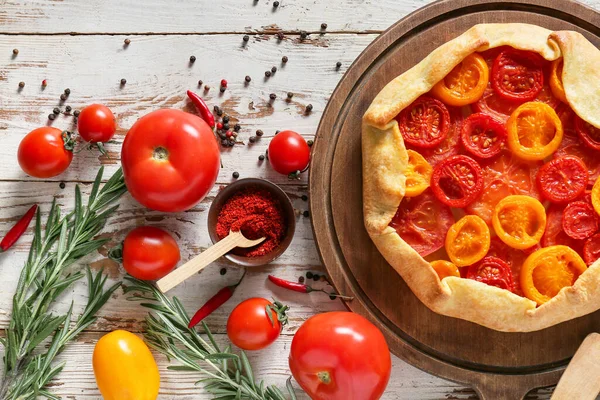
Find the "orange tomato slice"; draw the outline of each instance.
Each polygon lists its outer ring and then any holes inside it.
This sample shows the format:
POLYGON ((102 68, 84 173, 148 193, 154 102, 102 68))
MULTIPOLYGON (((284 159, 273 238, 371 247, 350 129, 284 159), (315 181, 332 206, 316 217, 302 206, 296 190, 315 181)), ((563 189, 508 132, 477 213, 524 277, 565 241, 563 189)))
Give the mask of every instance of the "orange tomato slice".
POLYGON ((527 249, 539 243, 545 230, 546 222, 546 215, 544 206, 538 200, 528 196, 522 195, 513 195, 503 198, 496 206, 492 218, 492 224, 497 235, 502 241, 511 247, 518 249, 527 249))
POLYGON ((521 269, 520 281, 522 290, 526 297, 534 301, 540 305, 550 300, 564 287, 572 286, 580 275, 587 269, 587 266, 580 256, 574 250, 567 246, 559 245, 539 249, 527 257, 521 269))
POLYGON ((554 96, 564 103, 568 103, 564 89, 562 81, 563 64, 563 60, 561 57, 560 59, 554 60, 551 64, 550 76, 549 83, 551 90, 554 96))
POLYGON ((433 170, 432 166, 428 163, 422 155, 413 150, 407 150, 408 156, 408 165, 405 174, 406 178, 405 189, 405 197, 414 197, 419 195, 425 191, 429 186, 431 177, 433 170))
POLYGON ((591 199, 592 205, 595 211, 600 215, 600 177, 598 177, 595 182, 592 189, 591 194, 591 199))
POLYGON ((520 158, 527 160, 542 160, 551 155, 557 150, 562 140, 563 134, 562 122, 552 107, 542 102, 527 102, 518 107, 511 115, 507 121, 508 145, 511 151, 520 158))
POLYGON ((460 273, 456 265, 449 261, 443 260, 437 260, 430 263, 432 267, 438 275, 440 280, 444 279, 445 277, 452 276, 460 277, 460 273))
POLYGON ((486 223, 480 217, 473 215, 467 215, 451 226, 446 236, 445 247, 447 253, 450 259, 456 266, 461 267, 471 265, 482 259, 487 253, 490 247, 490 242, 491 238, 489 229, 486 223))
POLYGON ((473 53, 467 57, 459 64, 443 79, 432 88, 432 94, 444 103, 448 105, 457 106, 464 106, 475 102, 481 98, 488 84, 489 78, 489 68, 483 57, 479 54, 473 53))

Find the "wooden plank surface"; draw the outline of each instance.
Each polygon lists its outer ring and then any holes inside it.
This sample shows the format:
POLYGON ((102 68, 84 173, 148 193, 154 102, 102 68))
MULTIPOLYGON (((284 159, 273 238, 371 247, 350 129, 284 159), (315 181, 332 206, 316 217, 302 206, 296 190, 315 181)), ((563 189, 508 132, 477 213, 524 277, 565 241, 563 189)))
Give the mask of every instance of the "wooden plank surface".
MULTIPOLYGON (((138 117, 156 108, 173 107, 195 112, 185 97, 185 89, 196 89, 199 78, 212 87, 205 95, 210 105, 219 105, 242 125, 241 139, 245 142, 255 129, 263 129, 266 135, 253 146, 241 145, 223 152, 223 167, 214 191, 196 208, 186 213, 166 214, 146 211, 127 196, 106 231, 117 242, 135 225, 150 224, 165 228, 178 237, 184 262, 210 244, 206 229, 206 210, 220 186, 232 181, 231 172, 239 170, 241 177, 260 176, 282 185, 300 212, 309 207, 300 197, 307 192, 306 175, 299 181, 290 181, 256 159, 267 149, 269 139, 277 129, 293 129, 311 138, 328 99, 346 68, 378 34, 403 16, 430 2, 426 0, 338 0, 305 2, 280 0, 281 7, 273 9, 271 0, 176 1, 160 0, 133 1, 115 0, 0 0, 0 232, 5 232, 31 203, 37 202, 47 211, 53 195, 67 208, 73 205, 74 184, 82 181, 85 194, 99 165, 106 165, 108 174, 117 168, 122 137, 138 117), (92 102, 106 103, 117 114, 119 129, 114 142, 108 144, 109 159, 87 152, 79 153, 69 171, 58 178, 40 182, 25 176, 16 164, 16 150, 22 137, 31 129, 45 124, 52 107, 70 105, 76 110, 92 102), (73 93, 63 105, 58 102, 60 93, 68 86, 73 93), (228 78, 229 88, 222 96, 218 92, 218 81, 228 78), (264 71, 275 65, 279 71, 269 79, 264 79, 264 71), (303 110, 309 102, 315 107, 311 115, 305 116, 303 110), (300 41, 299 31, 311 31, 309 39, 300 41), (273 35, 281 29, 287 37, 281 42, 273 35), (295 94, 290 104, 283 100, 288 90, 295 94), (322 22, 328 23, 327 34, 319 33, 322 22), (243 84, 245 74, 253 77, 249 87, 243 84), (242 37, 247 31, 251 40, 243 47, 242 37), (279 60, 286 54, 290 60, 283 68, 279 60), (268 100, 270 92, 279 97, 272 105, 268 100), (188 61, 190 54, 199 58, 191 67, 188 61), (40 82, 48 78, 48 87, 42 91, 40 82), (132 42, 126 49, 122 43, 127 36, 132 42), (124 88, 118 84, 121 78, 128 79, 124 88), (12 48, 19 48, 19 56, 13 57, 12 48), (20 80, 26 84, 22 91, 17 90, 20 80), (343 62, 340 71, 334 67, 337 61, 343 62), (59 182, 67 182, 63 190, 59 182)), ((311 314, 344 308, 342 304, 318 293, 306 295, 281 291, 266 282, 266 274, 274 272, 287 279, 296 279, 307 271, 322 271, 308 218, 298 216, 295 238, 287 252, 273 264, 251 270, 231 301, 206 320, 223 341, 227 316, 238 302, 251 296, 276 297, 291 305, 290 324, 272 348, 253 354, 251 359, 260 377, 281 385, 288 376, 287 354, 293 333, 311 314)), ((102 333, 118 328, 140 332, 145 311, 134 303, 126 302, 119 290, 102 311, 99 321, 63 354, 67 368, 53 383, 54 392, 69 399, 99 399, 90 363, 93 346, 102 333)), ((459 399, 476 398, 474 391, 422 372, 394 357, 392 378, 384 399, 459 399)), ((191 313, 221 287, 236 281, 242 272, 225 261, 220 261, 174 291, 191 313), (222 267, 228 268, 225 276, 218 273, 222 267)), ((6 327, 10 310, 11 297, 31 239, 29 232, 11 253, 0 256, 0 328, 6 327)), ((161 372, 161 399, 209 399, 206 393, 193 385, 196 377, 166 370, 167 361, 159 357, 161 372)), ((106 260, 106 248, 81 263, 105 267, 114 281, 122 277, 123 270, 106 260)), ((81 303, 86 290, 82 281, 60 300, 59 310, 71 302, 81 303)), ((60 116, 52 125, 65 129, 71 128, 71 118, 60 116)), ((548 399, 550 391, 541 389, 533 398, 548 399)), ((600 0, 587 0, 586 4, 600 9, 600 0)))

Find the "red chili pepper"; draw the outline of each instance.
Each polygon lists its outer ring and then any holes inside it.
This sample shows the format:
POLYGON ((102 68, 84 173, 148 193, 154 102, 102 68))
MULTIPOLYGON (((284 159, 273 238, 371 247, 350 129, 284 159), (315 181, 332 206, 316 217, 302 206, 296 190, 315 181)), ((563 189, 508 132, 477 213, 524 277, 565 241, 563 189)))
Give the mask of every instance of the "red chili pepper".
POLYGON ((215 119, 213 115, 205 102, 202 98, 192 91, 188 90, 187 94, 199 111, 201 116, 208 124, 211 128, 215 128, 215 119))
POLYGON ((345 296, 338 294, 334 292, 330 293, 322 289, 316 289, 308 285, 290 281, 279 278, 272 275, 268 275, 268 279, 277 286, 290 290, 302 293, 309 293, 317 291, 325 293, 331 297, 335 297, 347 300, 353 300, 353 297, 345 296))
POLYGON ((191 319, 188 325, 188 328, 192 329, 205 318, 231 298, 237 286, 240 284, 244 277, 246 272, 245 271, 241 278, 235 285, 229 286, 223 288, 212 297, 197 311, 191 319))
POLYGON ((37 210, 37 205, 33 205, 19 220, 7 233, 0 243, 0 253, 4 252, 11 248, 17 240, 21 237, 28 227, 37 210))

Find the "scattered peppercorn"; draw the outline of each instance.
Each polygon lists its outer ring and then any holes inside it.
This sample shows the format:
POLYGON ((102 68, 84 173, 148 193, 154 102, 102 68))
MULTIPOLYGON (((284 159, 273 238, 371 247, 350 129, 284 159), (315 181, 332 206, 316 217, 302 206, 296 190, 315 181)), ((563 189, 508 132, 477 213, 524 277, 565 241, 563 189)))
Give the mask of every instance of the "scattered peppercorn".
POLYGON ((42 84, 42 88, 43 87, 45 88, 47 85, 47 81, 45 78, 42 82, 41 86, 42 84))
POLYGON ((225 268, 221 268, 220 271, 220 275, 225 275, 227 273, 227 269, 225 268))
POLYGON ((64 93, 60 95, 60 99, 61 101, 65 101, 67 98, 67 97, 64 93))
POLYGON ((279 32, 275 35, 277 35, 277 39, 280 41, 284 39, 284 35, 283 32, 279 32))
POLYGON ((224 140, 227 139, 226 133, 221 131, 220 133, 219 131, 219 137, 224 140))
POLYGON ((273 7, 276 8, 280 5, 279 1, 274 1, 273 3, 273 7))
POLYGON ((312 279, 313 277, 313 273, 309 271, 306 274, 306 278, 308 279, 312 279))
POLYGON ((63 182, 60 182, 59 186, 62 190, 63 189, 66 187, 66 184, 63 182))
POLYGON ((223 115, 223 111, 219 108, 216 113, 217 113, 218 116, 222 116, 223 115))
POLYGON ((256 132, 256 135, 259 137, 263 136, 264 132, 262 130, 258 129, 256 132))
POLYGON ((342 65, 342 64, 339 60, 336 64, 336 68, 339 69, 342 65))
POLYGON ((126 45, 129 45, 131 42, 132 41, 128 38, 127 37, 124 41, 125 46, 126 45))
POLYGON ((308 140, 307 143, 308 146, 311 147, 313 146, 314 142, 313 140, 308 140))
POLYGON ((222 130, 223 128, 223 124, 220 122, 219 121, 216 125, 217 130, 222 130))
POLYGON ((226 90, 226 88, 222 86, 221 86, 219 90, 220 90, 221 93, 224 93, 226 90))
POLYGON ((269 97, 270 97, 271 100, 275 100, 277 96, 276 95, 275 93, 270 93, 269 97))
POLYGON ((276 135, 281 132, 280 130, 276 130, 275 132, 275 136, 276 135))
POLYGON ((303 216, 308 218, 310 214, 309 215, 309 211, 304 211, 303 214, 303 216))
POLYGON ((303 40, 307 38, 308 34, 306 31, 301 31, 300 34, 301 39, 303 40))
POLYGON ((337 297, 335 293, 336 292, 332 292, 332 294, 328 297, 332 300, 336 300, 336 296, 337 297))
POLYGON ((287 94, 287 98, 290 99, 292 99, 294 94, 292 92, 288 92, 287 94))
POLYGON ((306 195, 302 195, 301 198, 303 201, 307 201, 308 200, 308 196, 306 195))
POLYGON ((264 161, 265 157, 265 156, 261 154, 261 156, 260 154, 258 158, 259 160, 260 161, 264 161))
POLYGON ((205 85, 204 87, 204 91, 209 91, 210 90, 210 86, 209 85, 205 85))
POLYGON ((230 127, 229 123, 225 123, 224 122, 223 127, 222 129, 226 131, 227 131, 231 128, 230 127))
POLYGON ((198 81, 198 85, 200 88, 203 84, 203 81, 201 80, 198 81))
POLYGON ((196 60, 196 58, 193 54, 189 59, 190 63, 194 63, 196 60))
POLYGON ((223 116, 222 121, 223 119, 223 123, 229 123, 230 121, 230 117, 228 115, 224 115, 226 116, 223 116))
POLYGON ((327 23, 322 23, 321 25, 321 29, 325 30, 325 28, 326 30, 328 26, 327 23))
POLYGON ((53 114, 57 115, 60 114, 60 109, 56 107, 53 109, 53 114))
POLYGON ((235 141, 232 139, 231 138, 228 142, 230 147, 233 147, 235 145, 235 141))
POLYGON ((49 120, 54 120, 56 117, 56 115, 54 114, 49 114, 48 117, 49 120))
POLYGON ((250 81, 251 83, 251 77, 247 75, 246 77, 245 75, 245 82, 249 83, 250 81))
POLYGON ((249 40, 249 35, 244 35, 243 37, 243 41, 246 42, 250 41, 249 40))
POLYGON ((235 132, 239 132, 241 129, 241 125, 238 123, 237 122, 234 126, 234 130, 235 132))
POLYGON ((277 72, 277 68, 278 67, 274 66, 271 68, 271 72, 273 73, 277 72))
POLYGON ((64 90, 64 94, 68 96, 68 94, 69 96, 71 92, 69 88, 67 88, 64 90))
POLYGON ((127 82, 125 78, 123 78, 120 80, 120 84, 122 85, 125 85, 127 82))
POLYGON ((221 145, 224 147, 227 147, 228 145, 228 141, 226 139, 222 139, 221 141, 221 145))
POLYGON ((232 133, 232 137, 235 138, 237 138, 238 134, 237 132, 233 131, 232 133))
POLYGON ((313 281, 318 281, 320 279, 320 275, 315 273, 312 277, 313 281))
POLYGON ((232 132, 231 131, 227 131, 226 133, 226 137, 229 138, 233 137, 232 136, 232 132))
POLYGON ((250 144, 251 143, 255 143, 257 139, 255 136, 251 136, 249 139, 250 144))
POLYGON ((282 59, 282 63, 287 63, 289 59, 288 58, 287 56, 283 56, 282 59))
POLYGON ((239 177, 239 172, 235 171, 232 175, 234 179, 240 178, 239 177))
POLYGON ((265 70, 265 75, 266 77, 270 77, 272 73, 270 72, 272 71, 267 70, 266 72, 265 70))
POLYGON ((217 112, 219 111, 219 106, 215 105, 213 108, 214 111, 217 112))
POLYGON ((14 56, 18 55, 19 51, 16 47, 15 49, 12 50, 13 55, 16 55, 14 56))
POLYGON ((18 85, 21 89, 22 88, 25 86, 25 82, 21 81, 21 83, 20 81, 18 85))
POLYGON ((305 280, 304 276, 300 276, 298 279, 299 284, 300 283, 304 283, 305 281, 305 280))
POLYGON ((310 113, 313 109, 313 105, 312 104, 308 104, 306 107, 306 113, 310 113))
POLYGON ((74 117, 78 118, 77 117, 79 116, 80 112, 79 110, 75 110, 73 113, 74 117))
POLYGON ((221 86, 226 88, 228 84, 227 80, 223 79, 220 82, 221 86))

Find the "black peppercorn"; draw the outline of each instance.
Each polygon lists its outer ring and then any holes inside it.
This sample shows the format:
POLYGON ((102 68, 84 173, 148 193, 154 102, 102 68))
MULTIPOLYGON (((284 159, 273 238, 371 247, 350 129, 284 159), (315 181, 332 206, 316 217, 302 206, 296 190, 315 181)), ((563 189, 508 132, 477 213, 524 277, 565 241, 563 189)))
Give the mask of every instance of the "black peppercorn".
POLYGON ((310 213, 309 215, 309 211, 304 211, 303 214, 304 217, 309 217, 310 213))
POLYGON ((209 91, 210 90, 210 86, 209 85, 205 85, 204 87, 204 91, 209 91))
POLYGON ((228 147, 228 140, 224 139, 221 140, 221 145, 224 147, 228 147))
POLYGON ((220 92, 223 93, 225 92, 226 88, 221 86, 220 88, 220 92))
POLYGON ((65 108, 65 111, 69 113, 72 111, 72 107, 67 105, 65 108))
POLYGON ((69 88, 67 88, 64 90, 64 94, 68 96, 68 94, 69 96, 71 92, 69 88))
POLYGON ((250 144, 251 143, 255 143, 257 139, 256 138, 255 136, 251 136, 249 139, 250 144))
POLYGON ((304 283, 305 280, 304 276, 300 276, 298 279, 299 284, 300 283, 304 283))
POLYGON ((313 273, 309 271, 306 273, 306 278, 311 279, 313 278, 313 273))
POLYGON ((220 108, 218 107, 220 106, 215 105, 213 108, 214 111, 217 112, 218 112, 220 108))
POLYGON ((55 107, 53 110, 53 114, 57 115, 61 113, 60 112, 59 108, 55 107))
POLYGON ((234 126, 234 130, 235 132, 239 132, 241 129, 241 125, 238 123, 237 122, 234 126))
POLYGON ((131 42, 132 41, 128 38, 127 37, 124 41, 125 45, 129 45, 131 42))
POLYGON ((15 49, 12 50, 13 55, 16 55, 14 56, 18 55, 19 51, 16 47, 15 49))
POLYGON ((256 132, 256 135, 259 137, 263 136, 264 132, 262 130, 258 129, 256 132))
POLYGON ((326 30, 328 26, 327 23, 322 23, 321 25, 321 29, 325 30, 325 28, 326 30))
POLYGON ((250 76, 246 76, 245 78, 245 82, 247 82, 247 83, 251 82, 251 78, 250 76))
POLYGON ((278 40, 280 40, 280 41, 284 39, 284 35, 283 32, 278 32, 276 35, 278 40))
POLYGON ((264 161, 265 157, 265 156, 261 154, 261 156, 260 154, 258 158, 259 160, 260 161, 264 161))
POLYGON ((230 119, 231 118, 227 115, 224 115, 222 119, 224 124, 229 123, 230 119))
POLYGON ((301 198, 303 201, 307 201, 308 200, 308 196, 306 195, 302 195, 301 198))
POLYGON ((276 8, 280 5, 279 1, 274 1, 273 3, 273 7, 276 8))
POLYGON ((59 186, 62 190, 63 189, 66 187, 66 184, 63 182, 60 182, 59 186))
POLYGON ((271 72, 273 73, 277 72, 277 68, 278 67, 274 66, 271 68, 271 72))
POLYGON ((233 175, 234 180, 235 179, 239 178, 239 172, 235 171, 237 172, 233 172, 232 177, 233 175))
POLYGON ((223 129, 224 131, 228 131, 230 127, 229 123, 224 123, 223 125, 223 129))
POLYGON ((306 113, 310 113, 313 109, 313 105, 312 104, 308 104, 306 107, 306 113))
POLYGON ((267 70, 266 72, 265 70, 265 75, 266 77, 270 77, 272 73, 270 72, 272 71, 267 70))
POLYGON ((313 140, 308 140, 307 143, 308 146, 311 147, 312 147, 313 143, 314 144, 313 140))
POLYGON ((80 112, 79 110, 75 110, 73 113, 74 117, 78 117, 80 113, 80 112))
POLYGON ((194 63, 196 60, 196 58, 193 54, 189 59, 190 63, 194 63))
POLYGON ((303 39, 303 40, 307 38, 308 34, 306 31, 301 31, 300 34, 301 39, 303 39))
POLYGON ((127 81, 125 80, 127 79, 123 78, 120 80, 120 84, 123 85, 125 85, 127 81))
POLYGON ((331 300, 335 300, 337 297, 335 293, 333 292, 332 292, 329 297, 331 300))
POLYGON ((276 130, 275 132, 275 136, 276 135, 281 132, 280 130, 276 130))
POLYGON ((203 81, 201 80, 198 81, 198 85, 200 88, 203 84, 203 81))
POLYGON ((276 95, 275 93, 270 93, 269 97, 270 97, 271 100, 275 100, 277 96, 276 95))
POLYGON ((227 273, 227 269, 225 268, 221 268, 220 271, 220 275, 225 275, 227 273))
POLYGON ((220 131, 219 136, 220 138, 224 140, 227 139, 226 133, 222 131, 220 131))
POLYGON ((25 86, 25 82, 21 81, 21 83, 20 81, 18 85, 21 89, 22 88, 25 86))
POLYGON ((49 114, 48 117, 49 120, 54 120, 56 117, 56 115, 54 114, 49 114))
POLYGON ((235 140, 231 139, 230 138, 229 143, 230 147, 233 147, 235 144, 235 140))
POLYGON ((336 68, 339 69, 342 65, 342 64, 339 60, 336 64, 336 68))
POLYGON ((282 63, 287 63, 289 59, 288 58, 287 56, 283 56, 282 59, 282 63))
POLYGON ((60 95, 60 99, 61 101, 65 101, 67 98, 67 97, 64 93, 60 95))
POLYGON ((287 98, 290 99, 292 99, 294 94, 292 92, 288 92, 287 94, 287 98))
POLYGON ((249 35, 244 35, 243 37, 243 41, 246 42, 250 41, 249 40, 249 35))
POLYGON ((223 111, 220 109, 218 109, 217 114, 218 116, 222 116, 223 115, 223 111))
POLYGON ((314 275, 313 273, 313 278, 312 276, 313 281, 319 281, 320 277, 320 275, 315 273, 314 275))

